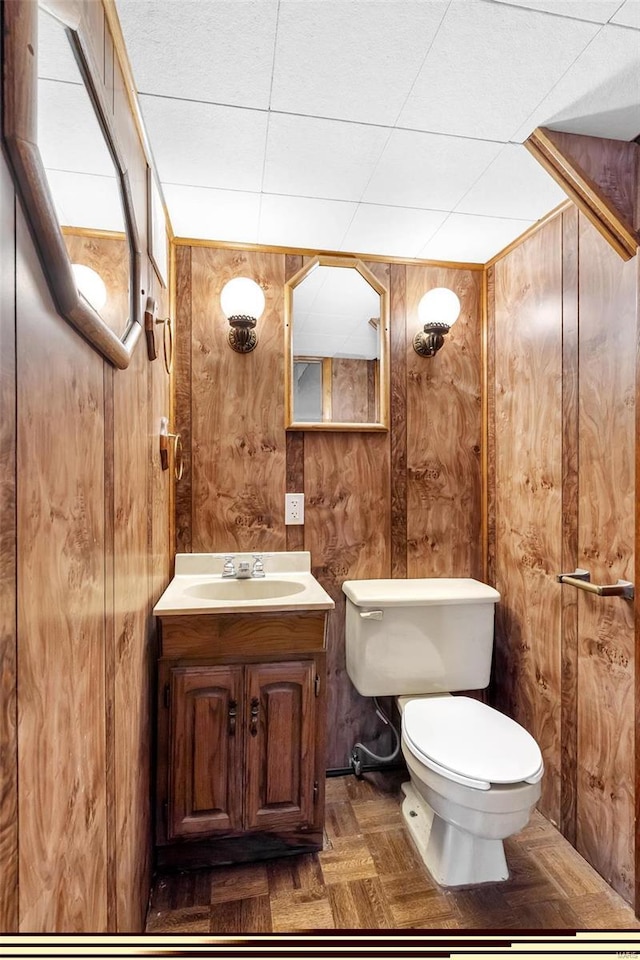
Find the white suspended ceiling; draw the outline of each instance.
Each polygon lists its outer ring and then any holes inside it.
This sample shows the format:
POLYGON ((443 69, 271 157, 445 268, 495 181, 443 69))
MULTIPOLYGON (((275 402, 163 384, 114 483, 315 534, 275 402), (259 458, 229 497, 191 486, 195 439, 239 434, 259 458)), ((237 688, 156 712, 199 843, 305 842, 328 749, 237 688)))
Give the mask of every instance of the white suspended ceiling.
POLYGON ((456 261, 485 262, 566 197, 521 144, 537 126, 628 141, 640 135, 640 0, 115 0, 147 130, 175 236, 180 237, 456 261))

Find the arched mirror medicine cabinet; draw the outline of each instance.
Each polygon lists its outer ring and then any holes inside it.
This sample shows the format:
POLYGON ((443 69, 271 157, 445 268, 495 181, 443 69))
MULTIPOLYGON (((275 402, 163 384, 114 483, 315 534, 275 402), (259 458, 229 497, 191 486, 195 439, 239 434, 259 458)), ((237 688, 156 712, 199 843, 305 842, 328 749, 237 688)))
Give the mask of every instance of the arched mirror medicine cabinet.
POLYGON ((127 171, 97 65, 83 24, 83 5, 72 0, 13 0, 2 5, 3 27, 3 136, 11 167, 56 309, 99 352, 117 368, 127 368, 141 332, 140 250, 127 171))
POLYGON ((285 403, 286 429, 293 430, 383 431, 388 429, 389 364, 388 290, 359 259, 317 256, 302 267, 285 285, 285 403))

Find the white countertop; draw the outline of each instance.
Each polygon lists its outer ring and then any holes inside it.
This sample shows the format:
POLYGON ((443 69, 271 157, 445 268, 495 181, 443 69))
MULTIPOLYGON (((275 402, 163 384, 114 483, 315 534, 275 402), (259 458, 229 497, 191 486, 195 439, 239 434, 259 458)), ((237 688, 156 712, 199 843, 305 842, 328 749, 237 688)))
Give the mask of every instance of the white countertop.
POLYGON ((256 553, 177 554, 175 562, 175 575, 153 609, 155 616, 169 616, 256 612, 285 612, 309 610, 326 610, 334 608, 334 602, 311 573, 309 551, 262 553, 266 577, 241 579, 221 577, 225 558, 233 556, 236 569, 241 561, 248 561, 252 568, 256 553), (269 593, 272 588, 280 594, 275 596, 251 596, 252 592, 269 593), (227 594, 221 597, 206 595, 208 591, 227 594), (230 598, 237 591, 238 599, 230 598), (289 585, 294 592, 288 594, 289 585))

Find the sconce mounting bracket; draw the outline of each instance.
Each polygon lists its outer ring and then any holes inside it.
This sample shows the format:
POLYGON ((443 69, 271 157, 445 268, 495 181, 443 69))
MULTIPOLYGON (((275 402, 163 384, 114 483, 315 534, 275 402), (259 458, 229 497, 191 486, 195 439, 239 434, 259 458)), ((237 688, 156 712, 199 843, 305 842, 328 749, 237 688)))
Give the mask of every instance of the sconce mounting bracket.
POLYGON ((446 324, 438 323, 433 323, 425 324, 424 329, 415 335, 413 342, 413 347, 416 353, 424 357, 430 357, 434 356, 444 343, 444 336, 449 332, 450 326, 446 324))
POLYGON ((232 315, 228 320, 231 329, 228 334, 228 341, 233 350, 240 353, 248 353, 255 349, 257 342, 257 336, 254 329, 256 325, 256 318, 246 315, 232 315))

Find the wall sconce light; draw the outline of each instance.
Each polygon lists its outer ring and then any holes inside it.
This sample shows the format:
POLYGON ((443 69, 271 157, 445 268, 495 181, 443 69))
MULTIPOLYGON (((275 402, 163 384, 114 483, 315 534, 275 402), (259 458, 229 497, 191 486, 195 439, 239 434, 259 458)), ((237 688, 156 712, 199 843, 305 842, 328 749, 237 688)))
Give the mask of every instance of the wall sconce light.
POLYGON ((430 290, 422 296, 418 306, 418 314, 420 322, 424 324, 423 330, 415 335, 413 343, 414 350, 421 356, 428 357, 434 356, 444 343, 444 337, 460 314, 461 305, 458 297, 451 289, 440 287, 430 290))
POLYGON ((98 313, 105 306, 108 296, 106 286, 101 276, 94 270, 86 265, 73 263, 72 269, 78 290, 84 298, 98 313))
POLYGON ((257 336, 254 329, 258 320, 264 311, 265 299, 262 289, 254 280, 244 277, 237 277, 226 283, 221 292, 220 297, 221 307, 231 327, 228 336, 229 345, 237 352, 244 353, 251 352, 257 344, 257 336))

